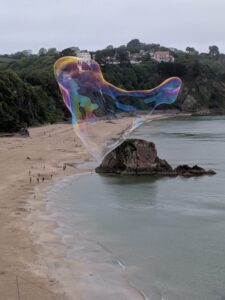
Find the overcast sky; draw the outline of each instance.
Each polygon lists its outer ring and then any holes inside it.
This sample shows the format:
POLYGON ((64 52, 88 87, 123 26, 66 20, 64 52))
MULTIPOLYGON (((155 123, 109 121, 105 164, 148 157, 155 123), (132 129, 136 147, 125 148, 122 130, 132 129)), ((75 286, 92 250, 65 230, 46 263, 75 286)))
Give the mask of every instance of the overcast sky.
POLYGON ((103 0, 0 0, 0 53, 12 53, 20 50, 29 49, 36 53, 40 47, 55 47, 59 50, 72 46, 77 46, 81 49, 95 50, 103 48, 110 44, 117 46, 125 44, 133 38, 137 38, 146 43, 159 43, 166 46, 184 49, 188 46, 192 46, 203 52, 208 52, 208 46, 215 44, 219 46, 221 52, 225 52, 225 0, 103 0))

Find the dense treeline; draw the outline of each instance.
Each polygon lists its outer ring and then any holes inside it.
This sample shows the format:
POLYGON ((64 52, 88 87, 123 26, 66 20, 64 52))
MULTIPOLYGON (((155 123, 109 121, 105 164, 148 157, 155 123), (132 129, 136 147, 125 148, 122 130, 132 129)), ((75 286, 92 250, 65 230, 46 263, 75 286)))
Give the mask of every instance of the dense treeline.
MULTIPOLYGON (((168 51, 175 57, 175 63, 159 63, 152 59, 148 52, 168 49, 156 44, 143 44, 136 39, 129 42, 127 45, 116 48, 109 46, 105 49, 92 53, 100 64, 105 78, 112 83, 120 87, 128 89, 147 89, 156 86, 163 80, 171 76, 180 76, 184 82, 181 94, 173 107, 181 110, 197 112, 214 113, 225 113, 225 55, 219 53, 218 47, 214 46, 209 46, 209 53, 203 53, 199 54, 194 48, 188 46, 185 52, 174 49, 168 51), (133 53, 139 53, 141 50, 144 53, 139 64, 131 64, 129 60, 129 55, 133 53), (120 63, 112 64, 113 57, 120 63)), ((69 115, 64 105, 55 80, 53 72, 53 65, 58 57, 68 55, 76 55, 78 48, 72 47, 59 52, 54 48, 49 49, 41 48, 37 55, 33 55, 27 50, 10 55, 4 55, 0 56, 0 131, 16 131, 22 127, 54 122, 68 119, 69 115)))
POLYGON ((2 63, 0 70, 0 131, 15 131, 23 127, 41 124, 48 122, 52 123, 58 121, 65 120, 68 115, 58 90, 58 87, 55 81, 52 67, 55 61, 55 56, 49 56, 42 57, 36 56, 28 56, 11 60, 6 65, 6 61, 1 56, 0 61, 2 63))

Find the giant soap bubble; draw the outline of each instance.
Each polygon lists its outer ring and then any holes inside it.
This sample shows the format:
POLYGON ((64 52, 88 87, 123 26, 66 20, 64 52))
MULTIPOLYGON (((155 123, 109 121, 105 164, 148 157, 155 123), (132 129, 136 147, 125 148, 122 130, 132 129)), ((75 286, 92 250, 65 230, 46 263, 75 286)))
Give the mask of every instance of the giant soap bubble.
POLYGON ((54 68, 56 79, 59 85, 64 101, 72 116, 72 123, 76 133, 88 150, 97 161, 101 161, 107 153, 108 153, 121 143, 129 133, 142 124, 150 120, 149 116, 158 105, 162 104, 170 104, 175 101, 179 92, 181 85, 181 81, 178 77, 169 78, 161 84, 153 89, 129 91, 116 87, 105 80, 99 66, 94 60, 88 61, 83 60, 77 57, 62 57, 56 61, 54 68))

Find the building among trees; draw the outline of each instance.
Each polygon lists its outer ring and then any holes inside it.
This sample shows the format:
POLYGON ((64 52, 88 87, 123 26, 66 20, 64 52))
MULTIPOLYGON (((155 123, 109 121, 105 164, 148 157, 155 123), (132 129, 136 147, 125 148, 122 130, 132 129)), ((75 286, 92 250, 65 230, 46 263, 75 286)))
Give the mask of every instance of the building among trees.
POLYGON ((169 51, 157 51, 152 55, 152 59, 156 60, 158 62, 174 62, 175 59, 174 58, 170 53, 169 51))
POLYGON ((91 54, 87 51, 78 51, 76 56, 86 61, 90 61, 91 59, 91 54))

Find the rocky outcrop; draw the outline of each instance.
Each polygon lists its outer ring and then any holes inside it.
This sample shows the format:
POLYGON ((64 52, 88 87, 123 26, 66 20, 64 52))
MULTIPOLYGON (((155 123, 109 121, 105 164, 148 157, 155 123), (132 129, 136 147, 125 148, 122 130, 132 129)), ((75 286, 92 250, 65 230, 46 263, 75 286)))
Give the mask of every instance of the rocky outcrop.
POLYGON ((212 170, 206 170, 198 166, 191 167, 187 165, 181 165, 173 169, 171 165, 164 159, 160 159, 157 155, 157 151, 154 143, 148 141, 137 139, 127 139, 119 146, 108 154, 104 159, 100 166, 95 169, 96 173, 105 174, 121 174, 132 175, 173 176, 185 176, 189 177, 191 176, 212 175, 216 173, 212 170))
POLYGON ((187 177, 197 176, 208 175, 215 175, 216 173, 215 171, 211 170, 205 170, 205 169, 200 167, 197 165, 191 167, 187 165, 180 165, 174 169, 174 172, 178 175, 184 176, 187 177))
POLYGON ((27 128, 23 127, 19 130, 19 135, 26 137, 29 137, 29 132, 27 128))

